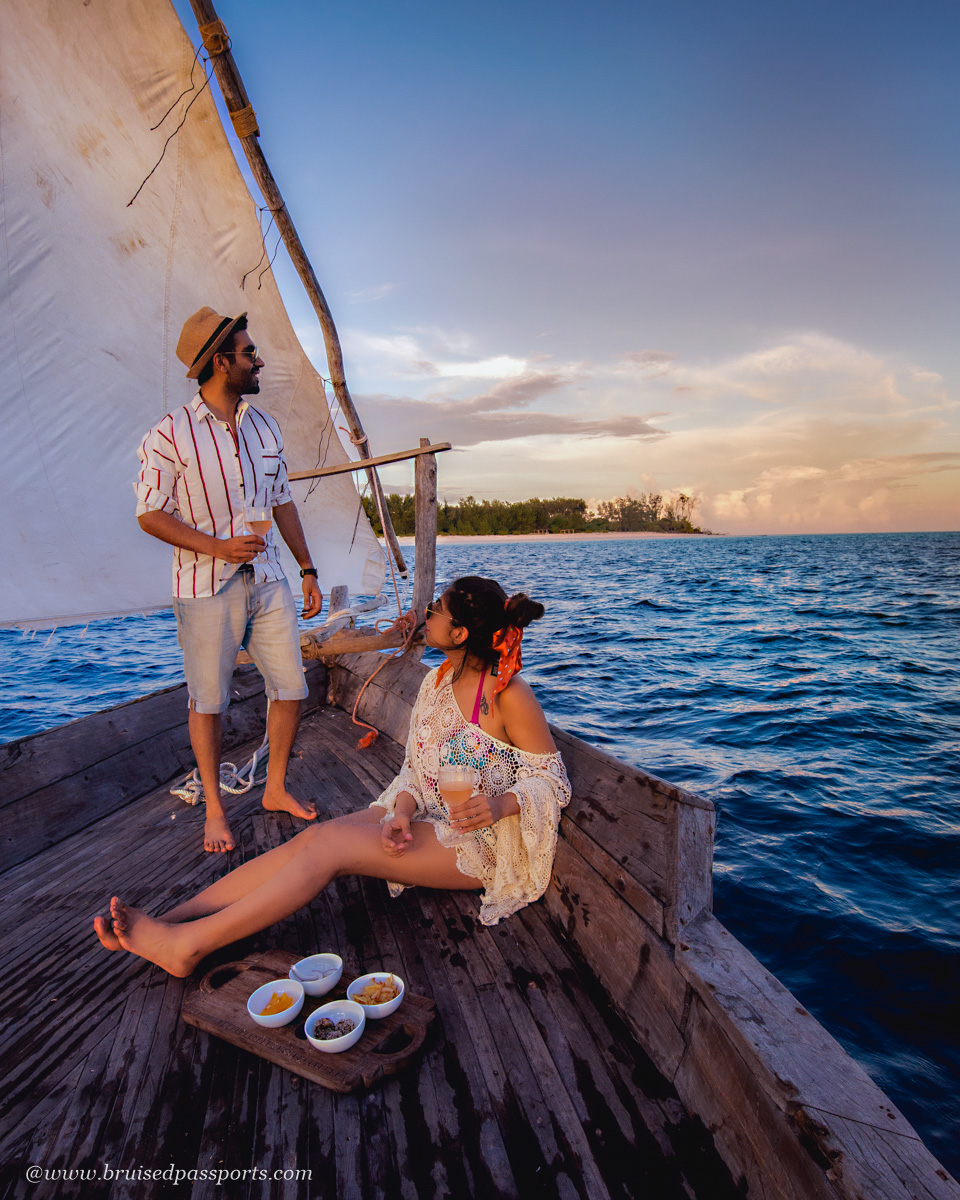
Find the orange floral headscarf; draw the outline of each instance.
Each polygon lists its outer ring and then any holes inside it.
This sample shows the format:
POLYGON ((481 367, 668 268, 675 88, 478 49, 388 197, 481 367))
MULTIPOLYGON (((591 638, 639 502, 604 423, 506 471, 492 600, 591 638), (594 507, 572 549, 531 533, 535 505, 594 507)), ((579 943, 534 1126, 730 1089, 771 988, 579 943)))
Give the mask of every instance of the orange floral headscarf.
MULTIPOLYGON (((524 630, 516 626, 508 625, 494 634, 492 641, 493 648, 499 650, 499 661, 497 671, 497 677, 493 692, 493 697, 506 688, 513 676, 522 669, 521 644, 524 630)), ((439 668, 434 687, 438 687, 452 665, 448 659, 439 668)))
POLYGON ((501 691, 505 689, 514 675, 522 669, 521 644, 524 630, 516 626, 509 625, 494 634, 492 644, 494 648, 499 650, 500 654, 496 683, 493 692, 494 697, 501 691))

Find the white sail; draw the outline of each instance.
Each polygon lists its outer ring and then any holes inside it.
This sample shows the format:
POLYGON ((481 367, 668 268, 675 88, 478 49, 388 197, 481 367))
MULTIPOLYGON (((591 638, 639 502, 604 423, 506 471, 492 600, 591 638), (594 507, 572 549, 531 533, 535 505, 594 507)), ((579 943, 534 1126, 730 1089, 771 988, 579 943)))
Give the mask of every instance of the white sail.
MULTIPOLYGON (((162 608, 170 604, 170 549, 139 531, 135 518, 136 447, 149 426, 196 393, 174 353, 183 319, 205 303, 224 313, 249 312, 249 328, 266 362, 258 403, 281 422, 290 471, 347 461, 328 411, 322 383, 296 339, 271 272, 265 271, 258 210, 241 177, 207 86, 133 204, 127 204, 150 172, 196 91, 177 99, 189 87, 194 50, 168 0, 99 0, 63 3, 3 0, 0 13, 0 384, 0 510, 3 519, 0 625, 39 627, 162 608)), ((355 593, 379 592, 384 569, 383 555, 360 506, 351 475, 292 485, 324 590, 343 582, 355 593)), ((193 70, 198 91, 205 83, 202 61, 193 70)))

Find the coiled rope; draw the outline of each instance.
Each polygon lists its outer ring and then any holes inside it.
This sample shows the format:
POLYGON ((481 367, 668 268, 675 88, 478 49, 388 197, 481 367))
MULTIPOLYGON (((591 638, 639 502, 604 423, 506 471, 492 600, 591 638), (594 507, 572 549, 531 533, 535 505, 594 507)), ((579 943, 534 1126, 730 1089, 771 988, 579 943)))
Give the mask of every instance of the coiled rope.
MULTIPOLYGON (((268 734, 266 732, 261 744, 247 764, 239 769, 231 762, 220 762, 220 790, 232 795, 243 795, 255 786, 264 782, 266 775, 259 779, 255 778, 257 766, 269 756, 268 734)), ((199 773, 199 769, 195 767, 191 774, 179 785, 170 789, 170 794, 179 798, 192 806, 205 802, 204 790, 199 773)), ((268 699, 268 715, 270 702, 268 699)))

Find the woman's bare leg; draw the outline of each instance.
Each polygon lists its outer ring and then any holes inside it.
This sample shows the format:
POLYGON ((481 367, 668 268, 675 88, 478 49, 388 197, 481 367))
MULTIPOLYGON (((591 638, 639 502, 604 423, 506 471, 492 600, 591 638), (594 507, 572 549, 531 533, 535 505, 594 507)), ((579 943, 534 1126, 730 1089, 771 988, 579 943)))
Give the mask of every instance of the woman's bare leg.
MULTIPOLYGON (((173 924, 196 919, 218 911, 257 887, 286 866, 301 849, 295 838, 242 864, 188 900, 160 915, 156 920, 173 924)), ((94 917, 94 928, 103 946, 110 951, 123 949, 118 939, 110 912, 94 917)))
MULTIPOLYGON (((386 854, 381 845, 378 815, 372 810, 373 819, 334 820, 305 831, 279 850, 296 845, 297 851, 284 859, 283 868, 266 872, 260 883, 220 909, 177 924, 155 920, 113 898, 111 910, 115 932, 122 946, 180 977, 190 974, 201 959, 216 949, 266 928, 307 904, 338 875, 357 874, 391 879, 401 883, 447 889, 477 889, 481 883, 462 874, 457 868, 455 850, 439 846, 431 824, 412 822, 413 840, 405 853, 397 858, 386 854)), ((215 887, 241 872, 243 867, 211 887, 215 887)))
MULTIPOLYGON (((282 845, 242 864, 189 900, 158 916, 158 920, 168 923, 178 923, 209 915, 232 903, 263 883, 272 875, 283 868, 301 848, 295 837, 282 845)), ((115 931, 112 917, 109 911, 94 918, 94 928, 103 947, 114 952, 123 949, 115 931)), ((379 824, 383 810, 379 808, 365 808, 333 819, 342 823, 379 824)))

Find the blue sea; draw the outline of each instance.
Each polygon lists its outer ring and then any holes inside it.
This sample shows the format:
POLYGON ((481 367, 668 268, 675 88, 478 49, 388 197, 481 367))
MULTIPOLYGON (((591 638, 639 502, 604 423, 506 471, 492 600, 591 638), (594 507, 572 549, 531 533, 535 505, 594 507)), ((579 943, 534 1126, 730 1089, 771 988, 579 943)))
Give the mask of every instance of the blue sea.
MULTIPOLYGON (((438 580, 485 573, 546 603, 547 613, 525 638, 525 671, 552 721, 623 759, 712 799, 719 808, 714 902, 718 917, 793 991, 895 1100, 945 1166, 960 1174, 960 665, 960 533, 771 537, 509 541, 439 545, 438 580)), ((165 614, 58 631, 31 637, 0 630, 0 743, 181 681, 173 618, 165 614)))

